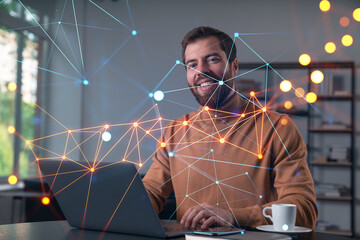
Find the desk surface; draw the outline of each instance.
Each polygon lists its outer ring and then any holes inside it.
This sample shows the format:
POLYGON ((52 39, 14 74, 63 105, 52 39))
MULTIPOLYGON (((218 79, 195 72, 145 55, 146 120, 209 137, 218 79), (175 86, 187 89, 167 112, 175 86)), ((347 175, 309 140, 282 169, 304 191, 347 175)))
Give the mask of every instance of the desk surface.
MULTIPOLYGON (((118 239, 116 240, 127 239, 127 240, 154 239, 140 236, 125 235, 123 234, 107 233, 102 236, 100 232, 94 231, 86 231, 72 228, 66 221, 51 221, 47 222, 23 223, 14 224, 0 225, 0 239, 13 240, 39 240, 43 239, 62 240, 96 240, 111 240, 118 239)), ((310 233, 294 235, 290 235, 293 239, 322 240, 345 240, 350 238, 328 234, 311 232, 313 233, 310 233)), ((247 236, 243 239, 250 239, 251 233, 253 231, 247 231, 247 236)), ((184 237, 175 239, 185 239, 184 237)))

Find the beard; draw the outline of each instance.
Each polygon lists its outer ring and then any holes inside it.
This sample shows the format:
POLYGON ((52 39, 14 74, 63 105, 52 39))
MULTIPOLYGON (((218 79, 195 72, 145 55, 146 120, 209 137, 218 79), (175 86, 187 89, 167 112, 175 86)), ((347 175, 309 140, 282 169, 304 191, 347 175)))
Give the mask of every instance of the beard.
MULTIPOLYGON (((198 103, 203 106, 208 106, 211 108, 217 108, 223 105, 223 104, 233 90, 233 89, 232 89, 224 84, 225 85, 216 86, 215 90, 211 91, 204 95, 200 95, 198 91, 199 86, 191 86, 189 85, 191 91, 198 103)), ((216 83, 221 80, 221 77, 213 73, 211 73, 207 72, 202 75, 195 81, 197 82, 208 77, 205 77, 206 75, 211 77, 215 79, 219 81, 211 80, 214 83, 212 84, 216 83)), ((226 73, 223 80, 224 82, 228 79, 230 78, 228 73, 226 73)), ((233 80, 227 81, 227 85, 232 86, 233 84, 233 80)))

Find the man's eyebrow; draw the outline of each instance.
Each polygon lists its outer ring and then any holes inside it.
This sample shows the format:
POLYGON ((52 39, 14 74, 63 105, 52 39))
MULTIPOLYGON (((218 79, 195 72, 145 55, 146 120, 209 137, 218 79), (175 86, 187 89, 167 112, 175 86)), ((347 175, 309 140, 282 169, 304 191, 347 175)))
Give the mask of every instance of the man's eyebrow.
POLYGON ((211 53, 205 56, 205 58, 210 58, 208 57, 216 56, 221 57, 219 53, 215 52, 213 53, 211 53))
POLYGON ((187 65, 191 62, 197 61, 194 59, 190 59, 186 61, 185 62, 186 66, 187 65))

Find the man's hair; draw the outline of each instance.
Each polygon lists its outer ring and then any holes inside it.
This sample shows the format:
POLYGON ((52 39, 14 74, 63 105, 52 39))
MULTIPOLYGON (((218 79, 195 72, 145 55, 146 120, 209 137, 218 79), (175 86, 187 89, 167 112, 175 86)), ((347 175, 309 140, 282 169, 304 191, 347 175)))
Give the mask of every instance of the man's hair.
POLYGON ((200 26, 200 27, 195 28, 188 32, 184 37, 181 43, 182 47, 182 53, 183 63, 185 63, 185 51, 188 45, 189 44, 194 42, 200 39, 203 39, 208 37, 213 36, 217 37, 219 40, 219 44, 221 48, 226 54, 227 58, 229 59, 229 63, 232 63, 236 57, 236 49, 235 42, 233 46, 233 41, 230 37, 230 36, 223 32, 217 29, 209 27, 200 26))

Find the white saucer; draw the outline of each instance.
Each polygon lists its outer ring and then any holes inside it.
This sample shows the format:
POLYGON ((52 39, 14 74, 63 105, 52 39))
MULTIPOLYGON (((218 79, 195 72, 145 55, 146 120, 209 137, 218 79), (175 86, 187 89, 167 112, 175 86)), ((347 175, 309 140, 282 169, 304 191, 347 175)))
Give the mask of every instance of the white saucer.
POLYGON ((272 232, 283 233, 301 233, 310 232, 313 230, 308 228, 295 226, 293 230, 285 230, 287 231, 281 230, 275 230, 273 227, 273 225, 264 225, 260 226, 257 226, 256 229, 264 231, 272 232))

